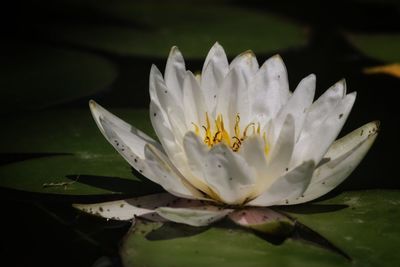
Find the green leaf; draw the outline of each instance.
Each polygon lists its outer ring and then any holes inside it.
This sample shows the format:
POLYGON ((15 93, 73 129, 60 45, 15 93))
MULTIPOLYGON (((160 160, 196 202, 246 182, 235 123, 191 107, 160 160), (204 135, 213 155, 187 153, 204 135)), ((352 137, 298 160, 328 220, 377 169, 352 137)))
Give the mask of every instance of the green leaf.
POLYGON ((363 53, 367 56, 384 62, 392 63, 396 62, 400 62, 400 34, 353 34, 348 34, 348 40, 357 48, 363 53))
POLYGON ((8 113, 14 111, 21 111, 41 108, 78 99, 95 93, 104 89, 111 84, 118 74, 114 64, 103 58, 92 54, 42 45, 32 44, 8 44, 7 53, 3 58, 1 66, 0 77, 0 86, 1 90, 0 97, 0 113, 8 113))
POLYGON ((246 50, 251 49, 258 53, 271 53, 279 50, 306 44, 305 32, 302 27, 277 16, 252 10, 235 7, 220 3, 216 4, 205 3, 193 4, 168 1, 169 2, 128 1, 116 2, 110 5, 107 0, 88 7, 91 11, 109 19, 108 23, 94 24, 83 23, 77 24, 42 25, 37 28, 45 37, 54 40, 60 40, 121 55, 129 55, 165 58, 173 45, 177 45, 183 51, 185 58, 204 58, 211 46, 217 41, 223 45, 229 55, 235 55, 246 50))
MULTIPOLYGON (((1 119, 2 125, 7 125, 7 129, 0 132, 0 155, 3 163, 0 167, 0 186, 4 187, 33 192, 76 195, 123 193, 143 193, 154 191, 155 187, 152 183, 140 182, 140 174, 133 174, 130 166, 112 147, 101 134, 91 116, 89 108, 82 110, 76 110, 41 112, 22 114, 16 117, 1 119)), ((139 128, 151 133, 151 127, 147 115, 147 111, 119 110, 117 114, 139 128)))
POLYGON ((366 191, 345 192, 334 198, 319 202, 314 205, 308 205, 288 208, 287 212, 302 223, 321 234, 348 254, 353 260, 352 264, 355 266, 393 266, 400 262, 400 256, 397 251, 400 246, 400 224, 396 223, 400 220, 400 191, 396 190, 372 190, 366 191), (333 212, 316 212, 316 207, 323 208, 323 206, 331 206, 338 205, 346 205, 349 207, 333 212))
POLYGON ((397 252, 400 242, 400 226, 397 222, 400 218, 400 191, 381 191, 374 191, 346 192, 331 199, 315 203, 285 208, 284 210, 303 224, 316 231, 350 256, 351 261, 339 254, 327 249, 304 242, 290 238, 280 243, 266 236, 262 238, 249 231, 226 224, 219 224, 209 228, 188 227, 177 224, 168 224, 140 222, 132 228, 125 239, 121 253, 125 266, 146 266, 150 267, 165 266, 194 266, 249 266, 253 267, 260 266, 357 266, 393 266, 400 261, 400 256, 397 252))

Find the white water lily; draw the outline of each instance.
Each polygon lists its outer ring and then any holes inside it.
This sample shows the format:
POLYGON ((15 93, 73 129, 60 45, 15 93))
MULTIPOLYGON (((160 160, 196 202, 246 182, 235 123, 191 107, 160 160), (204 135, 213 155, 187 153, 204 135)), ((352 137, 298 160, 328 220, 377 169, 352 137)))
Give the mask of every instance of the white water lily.
POLYGON ((151 218, 163 218, 171 221, 197 226, 207 225, 228 215, 234 222, 244 225, 262 221, 260 211, 265 213, 272 212, 264 207, 297 204, 313 200, 329 192, 349 176, 365 155, 377 136, 379 122, 372 122, 335 141, 351 110, 356 97, 356 92, 347 94, 345 80, 338 81, 313 103, 316 79, 313 73, 301 80, 294 92, 289 91, 286 68, 280 56, 272 56, 260 68, 254 54, 250 51, 240 54, 229 64, 223 48, 217 42, 208 53, 201 74, 196 75, 186 70, 183 56, 176 46, 171 49, 164 75, 153 64, 150 74, 150 116, 152 124, 161 144, 144 133, 115 116, 93 101, 89 104, 95 121, 105 137, 133 168, 152 181, 162 186, 168 192, 139 198, 96 204, 76 204, 77 208, 108 218, 127 220, 140 216, 151 218), (239 215, 246 213, 246 209, 253 214, 249 217, 239 215))

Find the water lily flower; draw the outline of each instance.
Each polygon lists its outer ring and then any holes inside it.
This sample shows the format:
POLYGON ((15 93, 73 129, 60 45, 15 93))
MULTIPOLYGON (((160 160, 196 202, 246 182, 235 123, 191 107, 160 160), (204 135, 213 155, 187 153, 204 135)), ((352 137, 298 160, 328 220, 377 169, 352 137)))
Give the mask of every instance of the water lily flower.
POLYGON ((103 203, 74 205, 79 209, 108 218, 120 220, 130 220, 137 216, 153 219, 161 219, 196 226, 204 226, 228 216, 232 220, 241 225, 255 228, 267 219, 285 220, 268 207, 279 205, 293 205, 313 200, 329 192, 348 177, 366 154, 377 136, 379 123, 371 122, 335 141, 349 115, 356 98, 356 92, 346 94, 346 82, 342 79, 331 87, 314 102, 316 77, 312 74, 302 79, 293 93, 289 89, 287 71, 280 55, 272 56, 260 66, 253 52, 247 51, 239 55, 229 63, 222 46, 216 43, 208 53, 201 74, 194 74, 186 69, 183 56, 176 46, 171 49, 163 76, 155 65, 150 68, 150 120, 160 142, 153 139, 143 132, 112 114, 95 102, 90 100, 91 112, 102 134, 132 167, 152 181, 162 186, 166 192, 142 197, 103 203))

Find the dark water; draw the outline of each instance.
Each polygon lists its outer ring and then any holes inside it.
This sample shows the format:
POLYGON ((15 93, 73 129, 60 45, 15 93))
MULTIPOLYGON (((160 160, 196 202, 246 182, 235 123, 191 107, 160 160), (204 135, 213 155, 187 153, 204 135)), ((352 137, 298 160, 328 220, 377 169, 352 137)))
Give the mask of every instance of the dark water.
MULTIPOLYGON (((380 64, 380 62, 363 55, 347 42, 342 34, 342 30, 358 31, 374 33, 379 32, 399 33, 399 5, 394 5, 387 1, 301 1, 301 5, 285 1, 252 1, 248 2, 234 1, 230 3, 246 9, 255 9, 261 12, 267 11, 284 16, 307 25, 311 36, 309 44, 303 48, 287 50, 281 53, 289 71, 289 77, 292 88, 303 77, 311 73, 316 73, 318 81, 318 95, 339 79, 346 77, 349 91, 358 90, 358 97, 353 111, 343 131, 345 133, 369 121, 379 119, 382 123, 381 133, 374 146, 357 170, 333 194, 345 190, 353 190, 371 188, 399 188, 400 184, 396 170, 399 149, 398 130, 400 126, 397 94, 400 89, 400 79, 385 75, 364 75, 360 70, 365 67, 380 64)), ((53 197, 1 189, 0 194, 1 205, 0 256, 2 266, 121 266, 118 255, 121 239, 129 228, 129 223, 107 221, 81 214, 72 209, 70 204, 78 199, 67 197, 53 197)), ((149 98, 147 90, 136 92, 127 89, 134 85, 139 88, 148 88, 148 75, 151 64, 156 63, 162 70, 166 59, 143 57, 124 57, 66 43, 55 43, 46 41, 46 44, 60 47, 70 47, 99 54, 113 61, 119 67, 119 76, 110 88, 92 97, 108 107, 124 107, 147 108, 149 98)), ((76 13, 72 10, 63 12, 63 16, 58 16, 60 7, 55 4, 36 5, 28 1, 22 1, 3 8, 9 16, 2 17, 2 36, 9 41, 17 41, 43 42, 32 32, 30 27, 34 22, 50 24, 54 22, 77 23, 88 20, 94 23, 109 23, 106 18, 76 13)), ((87 97, 55 106, 48 109, 86 107, 87 97)), ((1 164, 23 160, 22 156, 1 155, 1 164)), ((188 69, 201 69, 202 61, 187 61, 188 69)), ((261 63, 271 55, 266 54, 257 56, 261 63)))

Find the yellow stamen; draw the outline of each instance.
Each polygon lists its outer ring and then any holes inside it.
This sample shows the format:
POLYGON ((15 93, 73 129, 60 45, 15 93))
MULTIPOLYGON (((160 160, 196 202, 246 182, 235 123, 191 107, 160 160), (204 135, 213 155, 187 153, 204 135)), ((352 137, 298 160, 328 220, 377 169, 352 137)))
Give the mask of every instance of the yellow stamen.
MULTIPOLYGON (((211 124, 209 116, 207 112, 205 114, 205 125, 200 126, 204 129, 204 143, 208 145, 210 148, 217 144, 222 142, 226 144, 231 147, 234 152, 238 152, 244 141, 249 135, 256 135, 256 134, 260 136, 261 132, 261 127, 260 123, 256 123, 252 122, 246 125, 243 132, 240 131, 240 117, 238 113, 235 118, 235 123, 233 129, 235 135, 231 138, 228 132, 225 128, 223 118, 220 113, 215 120, 215 128, 211 128, 211 124), (249 130, 251 128, 253 133, 249 130)), ((265 131, 263 133, 263 137, 265 146, 264 149, 265 153, 268 154, 270 149, 267 140, 265 131)), ((198 135, 200 134, 200 128, 196 123, 192 123, 195 129, 195 133, 198 135)))
POLYGON ((198 135, 200 134, 200 131, 199 126, 192 122, 193 127, 194 125, 195 130, 195 134, 198 135))

